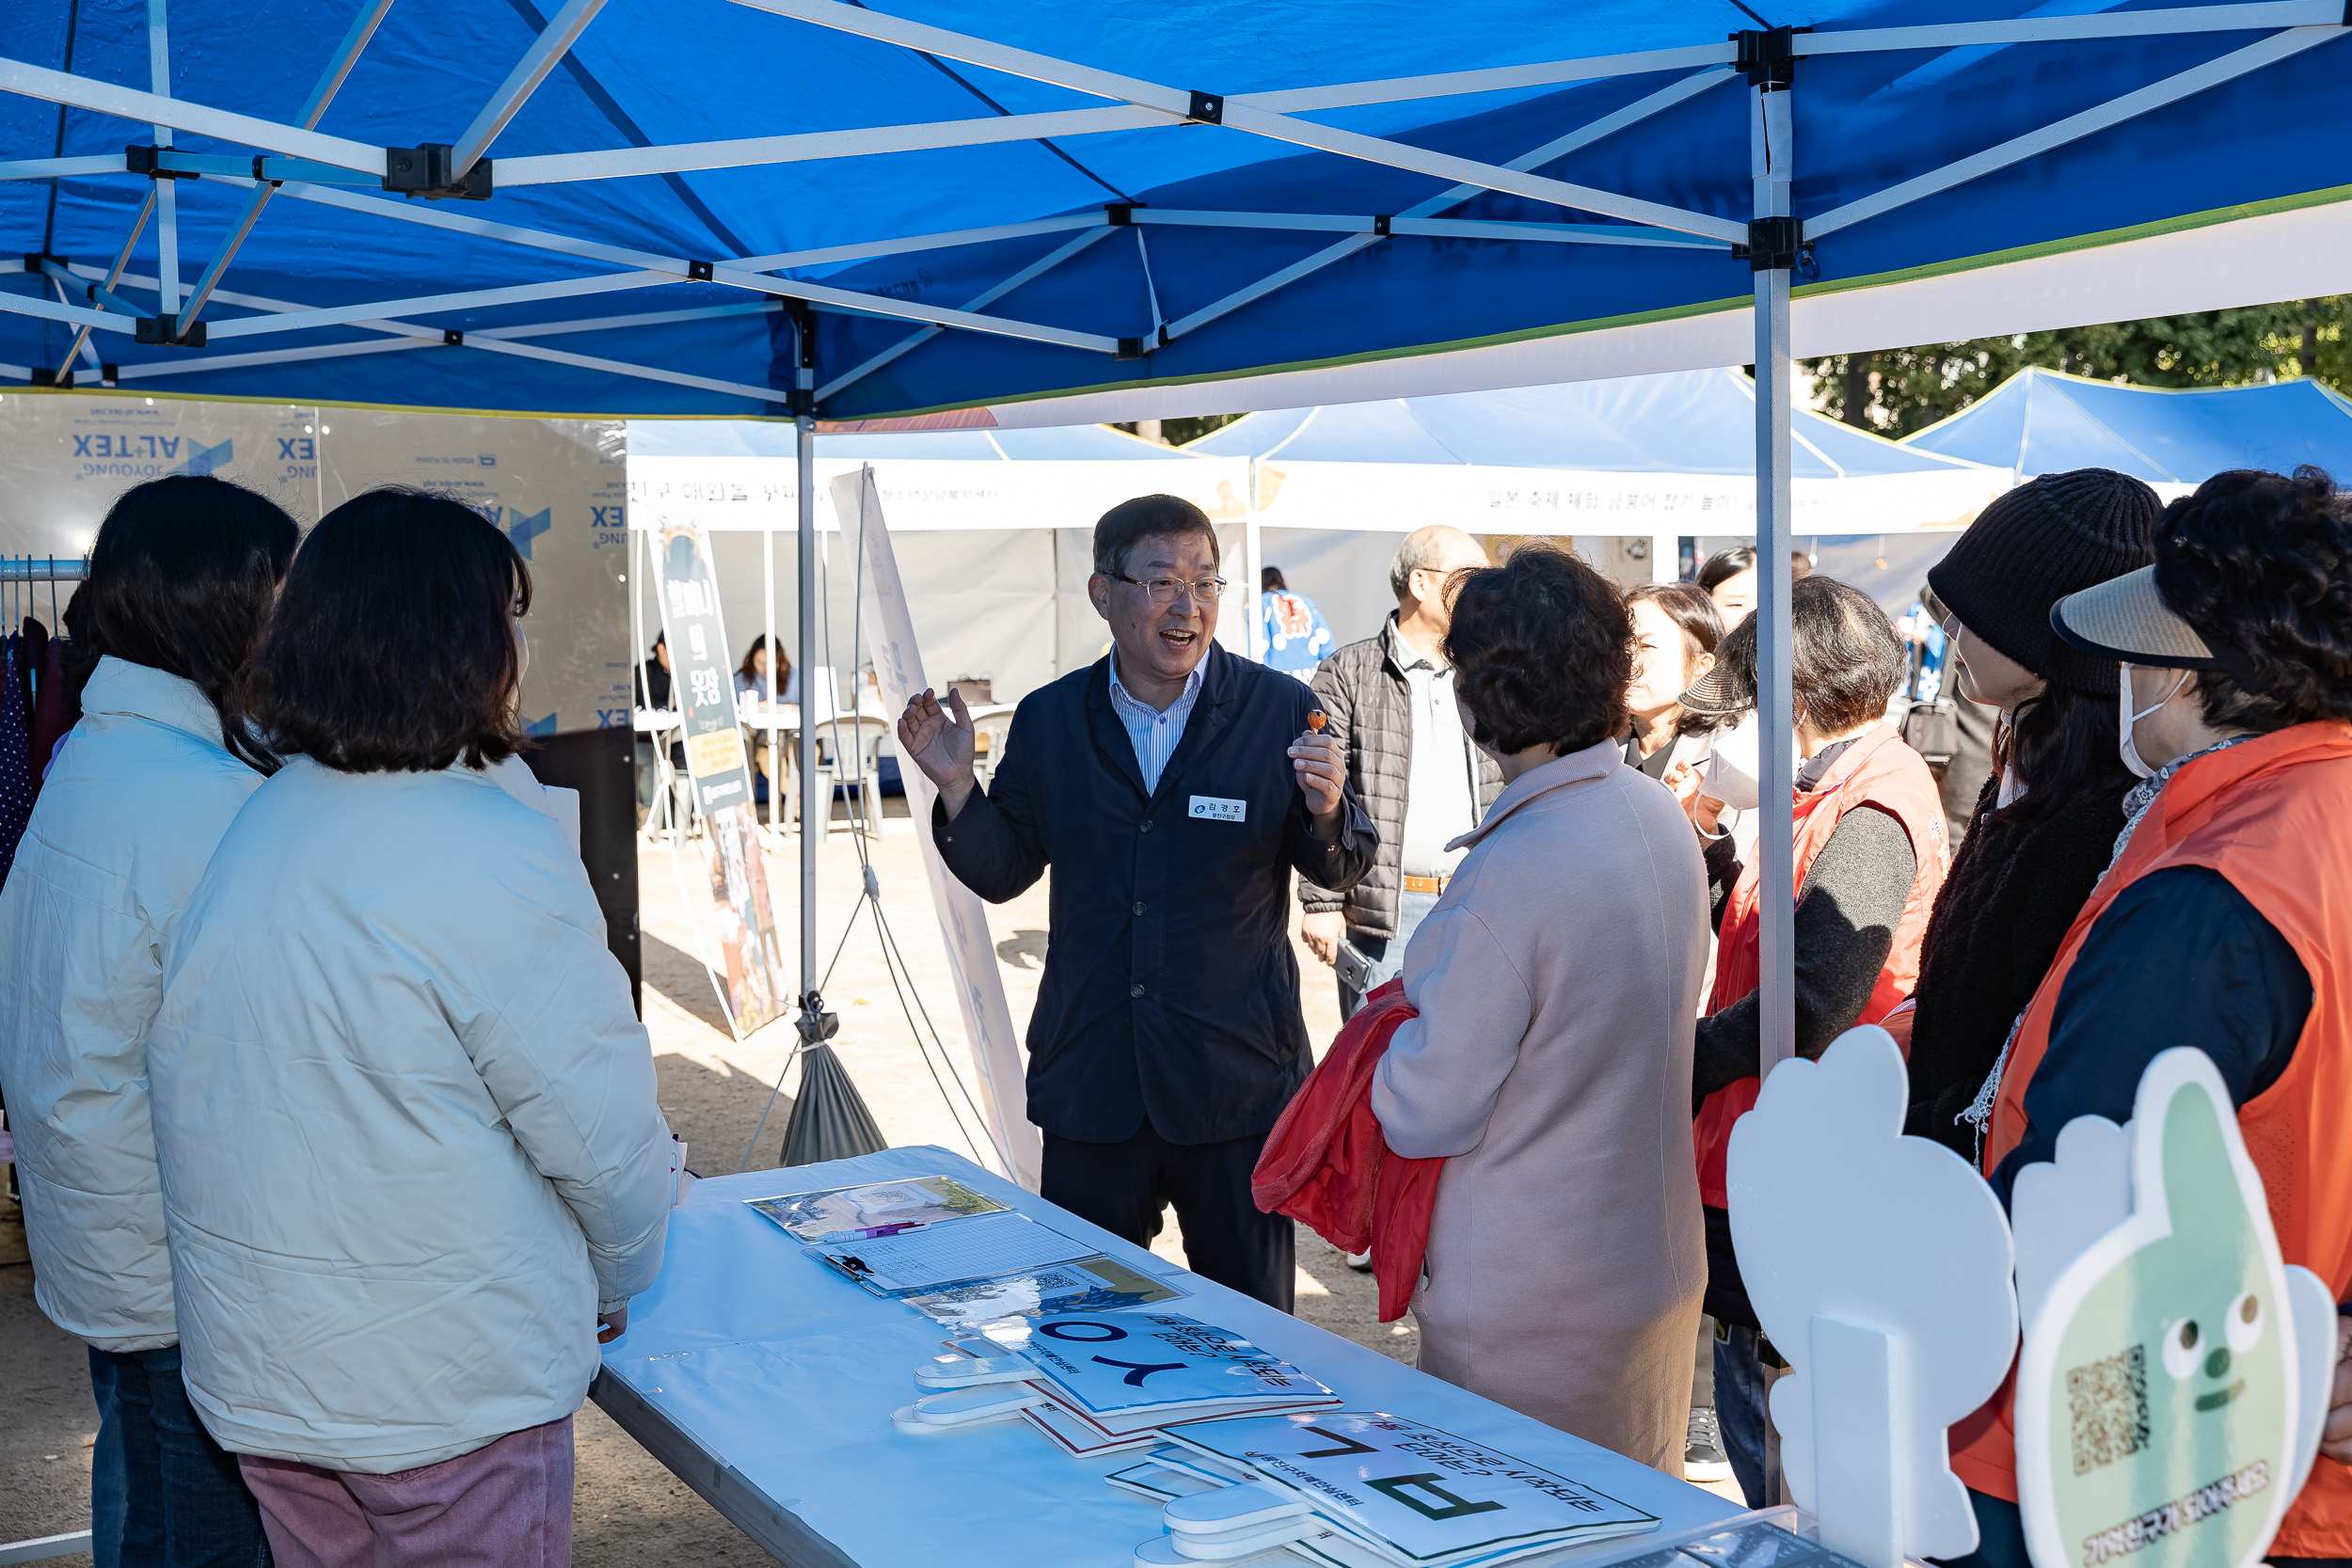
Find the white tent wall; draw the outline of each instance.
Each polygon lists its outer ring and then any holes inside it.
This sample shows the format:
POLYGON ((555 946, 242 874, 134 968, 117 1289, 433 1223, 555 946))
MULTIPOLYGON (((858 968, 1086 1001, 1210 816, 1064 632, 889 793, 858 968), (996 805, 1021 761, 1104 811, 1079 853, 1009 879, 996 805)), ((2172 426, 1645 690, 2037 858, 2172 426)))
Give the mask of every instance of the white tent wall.
MULTIPOLYGON (((1094 520, 1114 504, 1134 496, 1168 491, 1193 499, 1216 520, 1228 578, 1235 583, 1221 615, 1218 641, 1244 654, 1254 591, 1242 594, 1247 465, 1238 459, 1000 462, 884 458, 873 460, 927 672, 934 681, 987 679, 994 701, 1007 703, 1099 657, 1108 634, 1087 598, 1094 520)), ((632 488, 668 485, 696 500, 710 537, 732 663, 738 663, 767 624, 766 562, 760 531, 775 530, 773 605, 776 635, 788 652, 797 645, 797 576, 789 539, 796 527, 796 477, 792 459, 763 456, 634 456, 628 467, 632 488)), ((856 634, 854 572, 826 491, 817 504, 820 599, 842 699, 865 657, 856 634)), ((818 486, 860 467, 859 459, 818 458, 818 486)), ((641 626, 657 626, 649 597, 642 604, 641 626)), ((823 613, 815 631, 820 649, 827 643, 823 613)))
POLYGON ((340 503, 377 484, 402 484, 442 492, 482 511, 515 541, 534 576, 534 608, 526 625, 534 653, 522 695, 523 719, 535 735, 627 727, 627 603, 621 582, 623 487, 618 422, 420 414, 345 408, 85 394, 17 392, 0 396, 0 553, 74 558, 86 554, 107 510, 125 489, 172 474, 210 475, 246 485, 278 503, 307 529, 340 503))

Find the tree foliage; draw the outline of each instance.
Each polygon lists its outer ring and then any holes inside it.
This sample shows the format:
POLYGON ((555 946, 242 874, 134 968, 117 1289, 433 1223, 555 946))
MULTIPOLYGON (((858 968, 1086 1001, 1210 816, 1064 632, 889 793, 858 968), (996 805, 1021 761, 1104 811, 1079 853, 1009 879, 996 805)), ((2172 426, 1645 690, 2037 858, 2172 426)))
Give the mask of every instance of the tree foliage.
POLYGON ((2226 387, 2308 375, 2352 393, 2352 296, 2341 296, 1807 360, 1824 413, 1859 427, 1899 438, 1962 410, 2025 367, 2035 366, 2125 384, 2167 388, 2226 387))

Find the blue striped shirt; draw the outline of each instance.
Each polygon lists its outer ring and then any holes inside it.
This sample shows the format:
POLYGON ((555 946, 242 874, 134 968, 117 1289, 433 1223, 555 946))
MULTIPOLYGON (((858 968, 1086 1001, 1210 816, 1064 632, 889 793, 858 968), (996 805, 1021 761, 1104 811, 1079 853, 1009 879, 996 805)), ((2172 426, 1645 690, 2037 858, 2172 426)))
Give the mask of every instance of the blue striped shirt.
POLYGON ((1112 705, 1129 736, 1148 793, 1155 791, 1165 766, 1180 743, 1201 686, 1202 667, 1197 663, 1188 677, 1183 691, 1164 712, 1134 698, 1120 682, 1115 651, 1110 659, 1109 693, 1112 705))

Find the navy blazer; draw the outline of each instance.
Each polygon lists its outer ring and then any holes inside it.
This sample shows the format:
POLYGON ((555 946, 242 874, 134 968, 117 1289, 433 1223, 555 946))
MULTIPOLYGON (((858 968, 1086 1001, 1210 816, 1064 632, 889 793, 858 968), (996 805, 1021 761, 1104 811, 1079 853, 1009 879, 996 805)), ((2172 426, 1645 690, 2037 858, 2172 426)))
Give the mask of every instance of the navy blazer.
POLYGON ((1031 693, 1020 703, 989 791, 972 795, 951 824, 935 806, 933 837, 949 870, 984 899, 1003 903, 1029 888, 1051 863, 1050 945, 1028 1033, 1028 1118, 1055 1135, 1081 1142, 1123 1142, 1149 1121, 1169 1142, 1193 1146, 1267 1132, 1311 1069, 1296 963, 1289 938, 1290 872, 1336 892, 1353 885, 1375 860, 1377 832, 1351 789, 1343 792, 1340 839, 1328 847, 1314 838, 1288 750, 1316 703, 1307 685, 1210 646, 1187 728, 1153 791, 1147 793, 1129 736, 1109 702, 1109 657, 1031 693))

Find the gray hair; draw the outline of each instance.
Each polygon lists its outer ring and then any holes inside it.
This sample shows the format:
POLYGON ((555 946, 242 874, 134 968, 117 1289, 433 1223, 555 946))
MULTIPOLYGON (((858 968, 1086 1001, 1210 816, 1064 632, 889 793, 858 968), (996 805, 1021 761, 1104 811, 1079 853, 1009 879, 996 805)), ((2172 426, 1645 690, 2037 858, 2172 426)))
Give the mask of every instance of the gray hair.
POLYGON ((1418 531, 1404 541, 1393 559, 1390 572, 1390 580, 1394 597, 1401 603, 1406 599, 1413 570, 1432 569, 1444 552, 1445 539, 1441 532, 1418 531))

